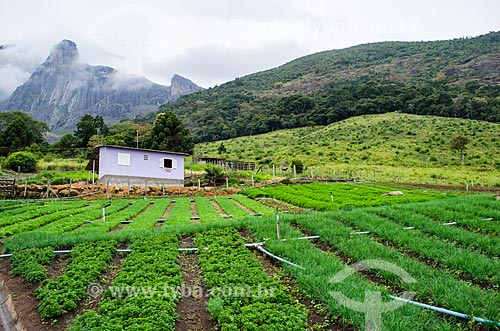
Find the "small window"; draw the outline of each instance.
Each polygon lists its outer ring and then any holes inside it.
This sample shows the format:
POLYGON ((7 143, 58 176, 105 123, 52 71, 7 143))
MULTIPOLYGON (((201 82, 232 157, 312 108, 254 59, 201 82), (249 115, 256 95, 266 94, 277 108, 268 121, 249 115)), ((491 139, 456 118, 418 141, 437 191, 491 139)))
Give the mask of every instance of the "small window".
POLYGON ((170 158, 164 158, 160 159, 160 167, 167 169, 173 169, 177 168, 177 160, 170 158))
POLYGON ((143 158, 144 160, 148 160, 149 158, 150 157, 146 154, 144 154, 143 158))
POLYGON ((166 158, 162 161, 164 162, 163 167, 166 168, 172 168, 173 166, 173 161, 172 159, 168 159, 166 158))
POLYGON ((130 154, 122 153, 118 153, 118 165, 129 166, 130 166, 130 154))

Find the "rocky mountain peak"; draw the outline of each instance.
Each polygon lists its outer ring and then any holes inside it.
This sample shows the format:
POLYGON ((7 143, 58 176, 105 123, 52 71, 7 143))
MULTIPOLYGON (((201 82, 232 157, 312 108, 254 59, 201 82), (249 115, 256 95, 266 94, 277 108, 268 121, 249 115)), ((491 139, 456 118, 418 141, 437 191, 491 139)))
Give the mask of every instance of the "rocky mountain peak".
POLYGON ((73 41, 69 40, 63 40, 55 45, 46 61, 46 63, 62 65, 69 65, 78 60, 79 54, 77 46, 73 41))
POLYGON ((172 97, 188 94, 202 90, 204 88, 202 88, 194 83, 190 80, 179 75, 176 74, 172 77, 171 82, 171 93, 172 97))
POLYGON ((47 122, 51 129, 74 130, 79 119, 85 114, 102 115, 108 124, 113 123, 125 118, 131 118, 157 111, 159 105, 172 101, 183 95, 198 91, 203 89, 186 78, 177 75, 173 76, 171 86, 156 84, 141 76, 127 74, 106 66, 93 66, 79 61, 79 54, 76 43, 69 40, 63 40, 54 46, 46 61, 37 68, 26 82, 17 88, 7 100, 0 105, 0 110, 22 110, 39 120, 47 122))

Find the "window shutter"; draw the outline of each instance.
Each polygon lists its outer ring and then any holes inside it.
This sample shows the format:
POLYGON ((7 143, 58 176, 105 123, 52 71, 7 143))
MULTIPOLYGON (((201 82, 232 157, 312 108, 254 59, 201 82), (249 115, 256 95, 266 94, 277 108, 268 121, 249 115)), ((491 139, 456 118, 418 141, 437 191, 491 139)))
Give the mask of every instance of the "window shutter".
POLYGON ((177 168, 177 160, 176 159, 172 159, 172 168, 175 169, 177 168))

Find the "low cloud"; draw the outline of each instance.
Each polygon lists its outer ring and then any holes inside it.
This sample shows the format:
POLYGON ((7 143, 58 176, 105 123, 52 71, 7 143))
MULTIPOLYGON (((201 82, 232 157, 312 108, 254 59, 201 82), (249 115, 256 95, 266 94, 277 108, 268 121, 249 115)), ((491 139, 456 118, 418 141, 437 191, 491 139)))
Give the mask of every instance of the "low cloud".
POLYGON ((154 62, 147 63, 144 68, 145 73, 154 81, 164 81, 175 73, 190 79, 197 84, 204 87, 208 87, 256 72, 272 68, 279 65, 296 58, 307 52, 306 47, 290 42, 288 43, 277 43, 266 45, 256 48, 243 49, 225 46, 209 44, 187 50, 182 54, 172 58, 154 62))
POLYGON ((8 98, 13 91, 20 85, 24 83, 29 77, 34 69, 37 65, 32 56, 26 53, 24 49, 14 46, 4 45, 0 50, 0 101, 8 98))

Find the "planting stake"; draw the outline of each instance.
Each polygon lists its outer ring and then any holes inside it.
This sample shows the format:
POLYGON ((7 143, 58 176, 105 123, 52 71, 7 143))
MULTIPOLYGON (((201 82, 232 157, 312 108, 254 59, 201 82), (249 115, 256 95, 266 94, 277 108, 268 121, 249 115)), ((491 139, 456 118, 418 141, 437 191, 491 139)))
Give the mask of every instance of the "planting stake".
POLYGON ((390 295, 387 296, 394 300, 403 302, 411 304, 422 308, 427 309, 446 314, 458 317, 465 319, 472 319, 477 322, 482 323, 495 325, 500 327, 500 322, 497 322, 473 316, 470 316, 466 314, 453 311, 443 308, 441 308, 425 304, 410 300, 390 295))
POLYGON ((279 241, 281 239, 280 232, 280 228, 279 215, 278 208, 276 208, 276 219, 277 233, 277 237, 279 241))

